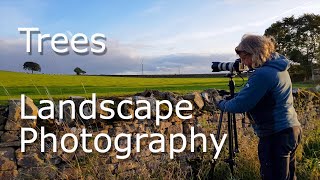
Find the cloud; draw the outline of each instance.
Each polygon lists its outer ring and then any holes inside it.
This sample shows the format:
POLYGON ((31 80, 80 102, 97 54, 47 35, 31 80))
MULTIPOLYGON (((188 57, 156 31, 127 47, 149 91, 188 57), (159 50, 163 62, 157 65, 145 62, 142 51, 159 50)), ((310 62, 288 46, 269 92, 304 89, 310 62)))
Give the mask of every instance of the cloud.
POLYGON ((37 22, 42 15, 42 12, 46 11, 44 9, 48 7, 46 2, 38 0, 34 0, 26 1, 28 0, 14 1, 8 1, 4 0, 0 2, 0 27, 1 38, 5 38, 2 36, 9 37, 15 36, 20 33, 17 30, 18 27, 28 27, 38 25, 39 22, 37 22))
MULTIPOLYGON (((276 21, 284 17, 294 15, 300 15, 304 13, 319 12, 319 8, 316 10, 320 3, 313 1, 309 1, 305 2, 284 0, 285 1, 270 1, 266 2, 262 1, 238 0, 229 0, 218 3, 207 3, 200 4, 192 9, 193 13, 183 12, 187 9, 184 5, 176 14, 169 18, 164 15, 165 22, 158 20, 159 24, 154 25, 158 28, 149 27, 148 31, 134 34, 135 37, 127 42, 134 44, 140 43, 145 45, 140 52, 150 55, 165 55, 173 52, 177 53, 186 52, 196 53, 201 52, 207 53, 222 52, 227 52, 232 53, 235 45, 239 41, 243 34, 251 33, 258 34, 263 34, 266 28, 276 21)), ((162 12, 170 11, 163 6, 162 12)))
MULTIPOLYGON (((76 54, 72 52, 68 55, 59 55, 55 53, 47 43, 44 44, 44 48, 43 55, 37 54, 37 47, 33 46, 33 51, 32 55, 28 55, 25 51, 25 42, 22 40, 0 40, 0 55, 1 59, 0 64, 0 69, 4 70, 19 71, 23 71, 22 66, 25 61, 34 61, 40 64, 42 68, 42 73, 63 73, 72 74, 75 67, 80 67, 86 70, 90 74, 97 74, 101 73, 106 74, 112 74, 117 73, 123 71, 127 71, 137 64, 136 53, 135 55, 134 49, 127 47, 120 47, 117 42, 113 42, 107 45, 108 51, 105 55, 101 56, 97 56, 92 54, 82 56, 76 54)), ((72 51, 70 47, 69 46, 69 51, 72 51)))
POLYGON ((34 61, 40 64, 42 68, 42 73, 57 74, 73 74, 73 70, 75 67, 79 67, 85 70, 89 74, 141 74, 141 58, 143 58, 145 74, 176 74, 180 72, 189 74, 192 73, 210 73, 211 61, 215 60, 220 61, 227 61, 232 59, 232 55, 224 54, 217 55, 207 54, 176 54, 161 56, 155 56, 143 57, 139 55, 135 46, 124 45, 115 40, 110 40, 107 44, 108 52, 102 56, 97 56, 92 54, 81 56, 72 52, 68 55, 57 55, 46 42, 44 46, 44 54, 40 55, 36 50, 38 49, 33 46, 33 55, 28 55, 25 51, 25 40, 0 40, 0 58, 1 56, 0 67, 1 70, 17 71, 24 71, 22 68, 23 63, 27 61, 34 61))
MULTIPOLYGON (((233 50, 243 34, 250 32, 262 34, 267 26, 285 16, 307 12, 319 12, 320 3, 315 1, 306 3, 298 1, 270 1, 266 2, 245 0, 227 0, 222 2, 186 3, 182 4, 173 2, 166 4, 162 2, 155 2, 141 10, 135 11, 130 14, 123 12, 125 19, 119 19, 111 14, 107 15, 116 22, 108 21, 102 23, 93 21, 96 17, 89 22, 85 19, 78 23, 66 14, 62 17, 55 19, 48 18, 46 12, 51 12, 48 8, 58 3, 44 3, 39 8, 37 0, 32 3, 28 1, 21 3, 10 3, 0 6, 1 19, 0 24, 2 28, 0 40, 0 69, 22 71, 22 66, 25 61, 33 60, 41 64, 44 73, 65 73, 72 74, 75 67, 79 66, 90 74, 141 74, 141 57, 144 61, 144 70, 146 74, 174 74, 179 72, 184 73, 210 73, 211 61, 234 61, 233 50), (107 44, 108 52, 103 56, 96 56, 91 54, 84 56, 77 55, 72 52, 66 56, 56 55, 47 44, 44 49, 44 56, 35 53, 31 56, 25 53, 25 43, 23 39, 4 39, 13 35, 20 37, 16 27, 33 25, 42 26, 40 28, 47 33, 64 32, 69 36, 79 31, 89 34, 98 30, 108 35, 107 44), (230 52, 230 54, 217 54, 217 52, 230 52), (85 29, 87 23, 92 25, 85 29)), ((101 12, 105 15, 110 12, 101 12)))
POLYGON ((294 12, 298 12, 299 11, 308 8, 311 3, 311 1, 307 2, 306 2, 293 8, 288 9, 281 13, 277 15, 273 16, 270 17, 263 20, 259 20, 252 23, 247 24, 250 26, 262 26, 266 24, 274 21, 289 14, 294 14, 294 12))
MULTIPOLYGON (((184 53, 182 54, 176 54, 154 57, 152 57, 144 61, 144 65, 145 73, 143 74, 180 74, 178 73, 185 74, 196 74, 211 73, 211 65, 212 61, 224 62, 235 61, 235 56, 231 54, 198 54, 184 53)), ((124 72, 126 75, 130 73, 124 72)))
POLYGON ((161 12, 162 8, 162 4, 156 3, 158 4, 155 4, 148 8, 144 10, 139 14, 143 16, 148 16, 148 15, 156 13, 161 12))

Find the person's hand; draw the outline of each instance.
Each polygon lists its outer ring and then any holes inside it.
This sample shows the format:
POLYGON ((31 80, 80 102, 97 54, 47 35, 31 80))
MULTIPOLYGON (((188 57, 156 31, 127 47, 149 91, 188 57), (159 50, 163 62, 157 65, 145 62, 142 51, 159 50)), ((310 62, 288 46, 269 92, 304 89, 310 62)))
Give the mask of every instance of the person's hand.
POLYGON ((218 103, 222 100, 223 100, 223 99, 222 95, 221 97, 217 90, 214 89, 212 92, 212 96, 214 104, 218 107, 218 103))

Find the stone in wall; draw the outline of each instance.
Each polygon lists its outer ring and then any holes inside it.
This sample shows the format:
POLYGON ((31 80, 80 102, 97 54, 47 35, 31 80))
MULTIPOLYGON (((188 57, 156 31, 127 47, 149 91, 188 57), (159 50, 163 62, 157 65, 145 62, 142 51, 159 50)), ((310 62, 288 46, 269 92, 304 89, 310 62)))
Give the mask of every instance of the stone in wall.
POLYGON ((178 102, 178 101, 182 99, 182 98, 171 92, 166 92, 165 95, 166 96, 165 99, 169 100, 172 104, 174 106, 175 108, 175 106, 178 102))
MULTIPOLYGON (((73 126, 74 124, 74 119, 72 119, 72 105, 68 103, 67 103, 62 106, 63 112, 63 118, 61 119, 59 118, 60 106, 55 106, 55 119, 57 119, 56 122, 58 125, 66 124, 64 125, 73 126)), ((75 100, 77 102, 76 98, 73 99, 69 98, 69 100, 75 100)), ((76 105, 75 104, 75 109, 78 109, 76 105)), ((77 112, 75 112, 76 114, 76 118, 77 116, 77 112)))
MULTIPOLYGON (((136 96, 133 96, 134 104, 135 102, 135 107, 136 109, 142 107, 146 107, 146 105, 144 103, 138 104, 137 103, 138 100, 145 100, 149 102, 150 103, 151 113, 151 117, 155 117, 156 115, 156 99, 153 97, 136 96)), ((139 115, 142 116, 146 114, 147 113, 146 110, 144 111, 139 111, 139 115)))
MULTIPOLYGON (((102 101, 105 99, 97 99, 96 106, 96 115, 97 119, 101 119, 100 116, 100 115, 109 116, 110 114, 111 113, 102 110, 100 106, 102 101)), ((110 104, 104 104, 104 107, 109 108, 110 108, 110 104)))
POLYGON ((161 122, 159 127, 160 133, 164 134, 167 130, 172 124, 172 122, 164 121, 165 122, 161 122))
POLYGON ((79 96, 70 96, 69 99, 73 101, 75 105, 76 109, 79 109, 80 104, 85 100, 85 97, 79 96))
POLYGON ((183 96, 183 99, 188 100, 192 102, 194 102, 194 103, 197 107, 197 108, 201 110, 204 106, 204 102, 202 96, 201 98, 201 94, 198 92, 193 92, 195 93, 190 93, 183 96))
MULTIPOLYGON (((9 103, 9 110, 8 119, 5 126, 5 130, 20 130, 21 127, 30 127, 34 128, 36 126, 37 120, 35 119, 21 119, 21 101, 19 100, 10 100, 9 103)), ((37 107, 33 102, 33 100, 28 97, 26 97, 25 102, 25 111, 26 115, 33 116, 37 116, 38 112, 38 108, 37 107)))
POLYGON ((6 171, 13 170, 17 169, 15 156, 14 151, 14 149, 10 147, 6 148, 0 148, 0 171, 6 171))
POLYGON ((157 90, 147 90, 141 93, 138 93, 134 96, 139 96, 150 97, 154 98, 158 100, 168 100, 172 103, 173 107, 174 108, 177 103, 181 100, 183 100, 183 97, 179 96, 180 95, 175 94, 172 92, 161 92, 157 90))
POLYGON ((8 142, 17 141, 21 138, 19 138, 20 132, 18 131, 7 131, 3 133, 0 138, 0 142, 8 142))
MULTIPOLYGON (((21 143, 20 142, 21 136, 21 132, 19 131, 0 131, 0 144, 3 145, 5 144, 3 143, 10 143, 8 144, 13 143, 13 144, 17 142, 21 143)), ((33 133, 28 131, 28 132, 25 133, 26 140, 27 139, 32 139, 33 135, 33 133)), ((17 145, 20 146, 20 145, 21 144, 17 145)), ((39 137, 39 134, 38 135, 39 137)))
POLYGON ((172 125, 168 127, 166 134, 167 136, 171 136, 169 135, 171 134, 183 133, 183 127, 181 123, 177 124, 172 124, 172 125))
POLYGON ((5 123, 7 120, 8 119, 4 116, 0 115, 0 128, 1 132, 3 129, 4 131, 5 123))
POLYGON ((213 91, 216 89, 208 89, 204 91, 201 94, 202 97, 205 103, 204 107, 202 108, 207 111, 211 111, 215 109, 217 109, 213 101, 213 91))
MULTIPOLYGON (((123 105, 121 109, 122 114, 125 116, 130 116, 131 114, 132 118, 131 119, 127 119, 124 121, 130 121, 134 119, 134 103, 131 105, 127 103, 123 104, 123 105)), ((116 113, 118 105, 121 101, 126 100, 132 101, 133 103, 133 98, 131 97, 127 97, 123 98, 113 97, 114 98, 110 98, 114 101, 114 105, 110 105, 110 108, 114 110, 116 113)), ((115 116, 113 119, 114 120, 119 120, 123 121, 124 120, 120 118, 117 112, 115 116)))
POLYGON ((17 161, 17 165, 25 168, 34 167, 39 167, 44 165, 44 158, 40 151, 39 146, 27 146, 25 150, 25 152, 21 152, 21 150, 19 147, 15 152, 15 153, 17 161))
POLYGON ((6 120, 7 122, 8 112, 8 107, 6 106, 0 106, 0 125, 5 125, 6 120))

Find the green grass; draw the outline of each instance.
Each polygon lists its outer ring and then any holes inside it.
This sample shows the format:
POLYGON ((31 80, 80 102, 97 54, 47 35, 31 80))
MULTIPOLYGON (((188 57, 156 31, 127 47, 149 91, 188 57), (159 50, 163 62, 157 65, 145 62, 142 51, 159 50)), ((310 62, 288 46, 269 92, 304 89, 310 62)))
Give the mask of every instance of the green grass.
MULTIPOLYGON (((19 98, 22 93, 36 100, 48 98, 48 94, 55 99, 63 99, 73 95, 89 97, 93 93, 97 93, 97 96, 103 97, 125 95, 131 95, 138 92, 141 92, 147 89, 153 89, 163 91, 171 91, 179 93, 186 93, 194 91, 199 91, 210 88, 223 89, 228 89, 228 78, 219 77, 207 78, 152 78, 122 77, 100 76, 87 76, 65 75, 33 74, 21 73, 4 71, 0 71, 0 102, 3 103, 12 98, 19 98)), ((295 84, 296 87, 311 87, 313 84, 304 84, 295 84)), ((242 84, 242 80, 239 78, 235 78, 236 84, 238 85, 242 84)), ((240 88, 236 88, 237 92, 240 88)))
MULTIPOLYGON (((26 94, 26 95, 36 99, 46 98, 46 88, 53 98, 65 98, 71 95, 91 95, 91 93, 96 93, 100 96, 129 95, 149 89, 155 89, 163 91, 172 91, 181 93, 185 93, 193 91, 198 91, 210 88, 226 89, 228 88, 227 84, 228 80, 227 78, 146 78, 124 77, 98 76, 87 76, 65 75, 30 74, 22 73, 0 71, 0 85, 2 86, 0 90, 0 100, 6 100, 11 97, 14 98, 19 98, 22 93, 26 94)), ((236 78, 236 83, 241 85, 242 81, 241 78, 236 78)))

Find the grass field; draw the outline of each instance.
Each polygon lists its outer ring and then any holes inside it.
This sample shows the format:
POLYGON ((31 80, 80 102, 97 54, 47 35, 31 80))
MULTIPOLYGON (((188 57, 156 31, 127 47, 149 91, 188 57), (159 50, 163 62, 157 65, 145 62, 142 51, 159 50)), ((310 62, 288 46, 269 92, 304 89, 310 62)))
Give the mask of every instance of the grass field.
MULTIPOLYGON (((61 99, 66 98, 72 95, 91 97, 91 93, 97 93, 97 95, 105 97, 119 95, 129 95, 149 89, 154 89, 164 91, 171 91, 179 93, 185 93, 195 91, 199 91, 210 88, 223 89, 228 89, 228 78, 219 77, 205 78, 152 78, 122 77, 100 76, 87 76, 65 75, 33 74, 21 73, 4 71, 0 71, 0 103, 2 104, 11 98, 20 98, 20 94, 25 94, 30 97, 37 100, 42 99, 47 99, 49 96, 55 99, 61 99)), ((306 84, 298 83, 293 86, 303 88, 314 86, 311 84, 306 84)), ((236 84, 241 85, 243 80, 239 78, 235 78, 236 84)), ((240 88, 235 89, 239 90, 240 88)))

